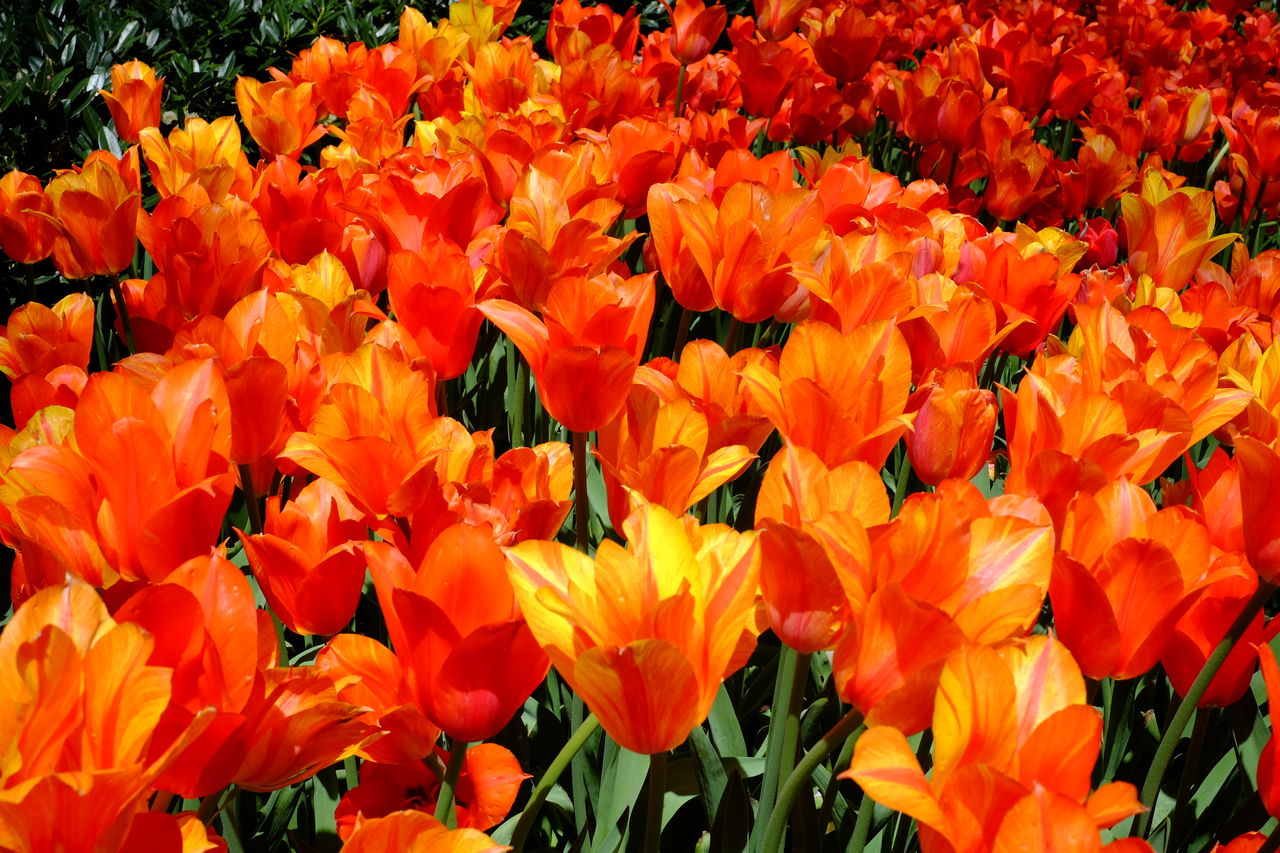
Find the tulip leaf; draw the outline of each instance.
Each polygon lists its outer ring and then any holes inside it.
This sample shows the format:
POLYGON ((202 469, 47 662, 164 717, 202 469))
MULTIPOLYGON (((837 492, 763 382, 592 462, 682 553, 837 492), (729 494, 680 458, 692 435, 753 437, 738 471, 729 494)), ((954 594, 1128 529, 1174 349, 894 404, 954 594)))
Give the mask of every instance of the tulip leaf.
POLYGON ((724 794, 717 809, 711 829, 710 853, 736 853, 745 849, 749 839, 752 816, 751 802, 741 776, 737 772, 730 770, 724 794))
POLYGON ((724 757, 744 757, 748 755, 746 744, 738 718, 727 690, 722 683, 717 694, 708 718, 711 738, 720 755, 724 757))
POLYGON ((599 798, 596 811, 596 832, 591 845, 592 853, 604 853, 617 849, 624 836, 620 837, 619 822, 634 808, 648 774, 649 756, 639 754, 618 746, 612 739, 608 739, 605 745, 603 770, 600 775, 599 798))
POLYGON ((700 725, 690 733, 688 744, 692 756, 698 792, 709 821, 714 818, 728 780, 723 761, 716 752, 707 734, 700 725))

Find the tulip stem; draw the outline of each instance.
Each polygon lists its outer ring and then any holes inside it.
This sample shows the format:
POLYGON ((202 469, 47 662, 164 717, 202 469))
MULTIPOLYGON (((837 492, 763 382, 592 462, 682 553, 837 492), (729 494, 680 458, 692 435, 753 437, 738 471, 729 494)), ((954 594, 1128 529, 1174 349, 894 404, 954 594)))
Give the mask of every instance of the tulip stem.
POLYGON ((855 707, 843 716, 803 757, 797 764, 782 787, 772 812, 769 816, 763 849, 764 853, 778 853, 782 850, 791 809, 801 791, 807 788, 814 770, 840 745, 863 725, 863 717, 855 707))
POLYGON ((33 302, 37 301, 37 295, 34 278, 34 270, 31 264, 24 265, 26 291, 29 302, 33 302))
MULTIPOLYGON (((809 671, 809 655, 800 653, 789 646, 783 644, 780 653, 765 751, 765 768, 759 804, 759 815, 772 815, 781 783, 790 773, 794 766, 799 737, 799 718, 800 706, 809 671)), ((761 850, 763 823, 758 821, 752 850, 761 850)))
POLYGON ((688 308, 682 306, 681 313, 678 323, 672 358, 678 360, 687 342, 690 329, 693 312, 688 308))
POLYGON ((1159 793, 1161 781, 1190 718, 1214 677, 1236 643, 1275 590, 1275 585, 1260 581, 1257 589, 1236 618, 1225 636, 1205 663, 1196 679, 1181 702, 1169 726, 1162 737, 1142 788, 1141 803, 1147 810, 1136 819, 1132 836, 1145 838, 1150 831, 1155 803, 1159 793))
POLYGON ((507 346, 508 380, 511 394, 508 413, 509 439, 512 448, 526 446, 524 431, 524 414, 528 367, 523 358, 517 356, 515 345, 508 338, 507 346))
POLYGON ((680 118, 683 105, 683 94, 685 85, 687 70, 687 65, 681 64, 677 85, 673 115, 673 118, 680 118))
POLYGON ((576 546, 579 551, 587 553, 589 537, 588 530, 589 497, 587 488, 586 455, 587 433, 575 431, 572 434, 572 448, 576 546))
POLYGON ((840 780, 835 770, 842 766, 847 767, 850 762, 855 743, 854 738, 847 738, 835 760, 834 768, 823 795, 823 799, 818 818, 818 827, 825 827, 830 820, 833 811, 836 798, 841 795, 838 793, 840 780))
POLYGON ((454 807, 457 783, 464 764, 468 744, 464 741, 455 741, 451 746, 449 757, 442 780, 434 814, 435 818, 445 824, 447 828, 454 829, 457 825, 456 811, 454 807))
POLYGON ((245 501, 252 533, 262 533, 264 529, 262 512, 253 486, 251 466, 246 463, 240 463, 239 470, 242 491, 245 501))
POLYGON ((133 354, 137 352, 137 347, 131 320, 123 295, 118 278, 111 277, 111 289, 117 312, 121 320, 129 353, 133 354))
POLYGON ((668 757, 666 751, 650 755, 650 762, 644 843, 644 853, 658 853, 661 848, 661 839, 663 804, 665 794, 668 757))
POLYGON ((868 795, 864 792, 859 805, 857 817, 847 853, 863 853, 870 831, 874 810, 874 803, 868 795))
POLYGON ((565 770, 594 733, 599 730, 600 724, 596 716, 592 714, 585 719, 555 757, 543 775, 535 785, 529 799, 519 817, 511 839, 511 847, 517 851, 521 850, 536 820, 541 807, 565 770))
POLYGON ((726 335, 725 349, 726 353, 730 356, 734 355, 737 350, 739 340, 741 333, 742 323, 736 316, 731 318, 726 335))

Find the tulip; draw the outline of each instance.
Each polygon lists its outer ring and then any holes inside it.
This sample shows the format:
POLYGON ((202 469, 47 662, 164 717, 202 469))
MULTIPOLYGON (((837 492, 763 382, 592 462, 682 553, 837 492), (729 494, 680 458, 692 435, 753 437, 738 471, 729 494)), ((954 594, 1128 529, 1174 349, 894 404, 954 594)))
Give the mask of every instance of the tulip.
POLYGON ((30 264, 44 259, 52 253, 57 233, 54 223, 48 218, 53 216, 52 204, 37 178, 14 169, 0 178, 0 249, 16 263, 30 264))
POLYGON ((681 65, 691 65, 706 57, 711 51, 724 29, 728 15, 726 7, 719 5, 706 6, 701 0, 676 0, 674 9, 666 0, 661 0, 671 19, 671 33, 670 48, 672 54, 681 65))
MULTIPOLYGON (((1091 793, 1091 774, 1101 746, 1102 714, 1086 703, 1083 677, 1064 647, 1049 637, 1039 636, 995 648, 970 645, 948 656, 939 680, 933 714, 934 762, 931 778, 927 778, 901 730, 875 725, 858 738, 850 768, 841 776, 854 779, 873 800, 919 820, 921 849, 926 853, 957 850, 1004 849, 1102 851, 1099 831, 1143 810, 1131 783, 1112 782, 1091 793)), ((1129 850, 1152 851, 1145 842, 1129 840, 1129 850)))
POLYGON ((282 509, 275 500, 268 502, 265 530, 255 535, 239 534, 249 563, 274 613, 295 633, 330 635, 342 630, 353 618, 365 577, 366 561, 357 544, 368 535, 364 517, 334 484, 321 479, 309 484, 282 509))
MULTIPOLYGON (((1258 759, 1257 774, 1257 785, 1259 794, 1268 813, 1274 816, 1280 816, 1280 742, 1273 734, 1264 746, 1258 759)), ((1259 661, 1265 684, 1268 701, 1274 707, 1280 707, 1280 668, 1277 664, 1276 655, 1269 645, 1265 644, 1259 647, 1259 661)))
POLYGON ((597 430, 621 411, 643 350, 654 302, 654 273, 623 278, 612 273, 591 278, 562 278, 553 283, 540 319, 526 309, 505 300, 486 300, 478 306, 485 316, 510 336, 529 364, 536 381, 539 397, 549 414, 575 434, 597 430))
POLYGON ((127 63, 114 65, 111 71, 112 91, 98 90, 106 101, 121 140, 131 143, 138 142, 141 129, 159 126, 164 78, 156 78, 154 70, 136 59, 127 63))
POLYGON ((404 853, 503 853, 511 848, 493 842, 488 836, 477 830, 469 828, 450 830, 432 816, 418 811, 397 811, 382 817, 367 819, 356 818, 352 831, 342 849, 347 853, 382 853, 391 849, 404 853))
MULTIPOLYGON (((104 159, 94 159, 79 173, 65 172, 52 180, 46 190, 59 228, 53 245, 54 264, 67 278, 85 278, 97 275, 116 275, 133 263, 136 246, 136 227, 141 198, 136 186, 131 186, 129 179, 104 159)), ((136 169, 136 149, 133 149, 133 164, 136 169)))
POLYGON ((390 637, 405 670, 418 707, 451 737, 467 743, 491 738, 503 728, 545 676, 549 664, 516 605, 502 555, 488 530, 458 523, 437 535, 416 570, 401 551, 386 542, 369 543, 365 549, 390 637))
MULTIPOLYGON (((345 839, 352 834, 357 817, 367 820, 403 810, 418 810, 431 814, 434 810, 441 780, 426 761, 416 761, 400 764, 365 763, 361 769, 359 785, 349 791, 337 805, 336 815, 339 836, 345 839)), ((498 744, 485 743, 472 746, 467 750, 457 783, 457 826, 484 831, 498 825, 508 814, 523 780, 528 778, 511 752, 498 744)), ((436 749, 436 759, 441 767, 448 764, 449 753, 436 749)))
POLYGON ((296 159, 304 148, 324 136, 325 128, 316 126, 316 109, 312 95, 313 83, 303 83, 296 86, 288 80, 277 80, 265 83, 246 77, 238 77, 235 88, 236 100, 242 120, 264 156, 282 156, 296 159))
POLYGON ((722 680, 745 663, 756 635, 753 616, 759 566, 755 534, 739 534, 721 525, 698 526, 691 518, 680 519, 657 505, 639 508, 622 526, 629 544, 626 549, 609 540, 601 543, 594 559, 559 543, 540 541, 523 542, 507 550, 512 584, 532 632, 551 658, 557 670, 597 716, 606 732, 625 748, 645 754, 663 753, 679 745, 707 717, 722 680))
POLYGON ((995 394, 989 390, 976 388, 972 375, 962 371, 952 370, 920 389, 913 395, 918 402, 916 417, 907 444, 907 455, 913 470, 922 482, 936 486, 947 478, 972 479, 985 464, 990 454, 996 426, 997 408, 995 394))

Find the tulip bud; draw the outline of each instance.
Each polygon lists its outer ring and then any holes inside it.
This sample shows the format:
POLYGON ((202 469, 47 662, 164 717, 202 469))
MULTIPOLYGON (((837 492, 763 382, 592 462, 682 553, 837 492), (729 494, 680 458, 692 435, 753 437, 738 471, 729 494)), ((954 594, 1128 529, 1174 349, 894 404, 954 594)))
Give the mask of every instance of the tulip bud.
POLYGON ((907 441, 908 458, 918 478, 929 485, 936 485, 949 478, 969 479, 976 475, 988 458, 993 443, 997 411, 995 396, 991 391, 974 387, 972 379, 958 370, 944 376, 942 382, 929 383, 916 393, 919 402, 914 427, 907 441))

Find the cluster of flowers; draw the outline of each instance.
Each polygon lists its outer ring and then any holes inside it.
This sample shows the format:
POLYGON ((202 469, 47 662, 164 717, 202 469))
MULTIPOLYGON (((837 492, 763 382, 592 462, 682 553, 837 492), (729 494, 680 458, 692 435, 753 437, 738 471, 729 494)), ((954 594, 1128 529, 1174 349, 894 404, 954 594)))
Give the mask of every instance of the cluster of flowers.
MULTIPOLYGON (((1092 782, 1103 726, 1085 679, 1133 679, 1161 664, 1178 693, 1217 707, 1240 698, 1261 661, 1274 700, 1280 683, 1261 606, 1280 579, 1280 519, 1267 503, 1280 478, 1280 255, 1215 232, 1217 218, 1255 226, 1280 207, 1276 14, 1221 2, 1168 23, 1164 6, 1113 0, 1088 13, 1046 3, 758 2, 755 20, 679 0, 669 29, 641 37, 635 15, 563 0, 552 13, 542 59, 527 38, 503 38, 514 4, 457 2, 438 24, 406 9, 397 42, 376 47, 321 39, 269 82, 238 80, 239 114, 260 155, 251 162, 234 117, 159 130, 160 82, 141 62, 117 67, 107 99, 127 151, 97 153, 47 183, 14 171, 0 180, 0 248, 19 263, 52 262, 66 279, 111 276, 110 295, 17 308, 0 338, 15 424, 0 437, 0 538, 15 550, 14 615, 0 639, 0 849, 219 850, 208 812, 170 814, 171 797, 212 798, 229 785, 268 792, 358 755, 361 778, 337 808, 347 849, 487 851, 526 774, 494 738, 554 667, 622 747, 652 755, 680 746, 767 629, 799 653, 831 652, 836 693, 867 721, 847 772, 872 799, 918 819, 924 850, 982 851, 1069 838, 1072 850, 1102 849, 1100 830, 1145 811, 1132 784, 1092 782), (447 416, 448 386, 473 369, 485 320, 520 350, 545 410, 572 438, 497 452, 493 436, 447 416), (759 482, 736 530, 686 513, 753 469, 759 482), (584 478, 589 442, 603 474, 613 537, 587 548, 584 478), (392 647, 348 629, 369 573, 392 647), (672 356, 645 359, 656 305, 682 314, 672 356), (296 634, 332 637, 311 664, 289 665, 272 618, 296 634), (874 170, 852 136, 882 150, 899 145, 913 182, 874 170), (451 829, 430 818, 446 765, 461 768, 451 829), (716 310, 731 318, 725 341, 686 340, 691 316, 716 310), (1221 129, 1226 141, 1198 190, 1165 163, 1199 164, 1221 129), (1239 641, 1211 683, 1192 685, 1229 629, 1239 641), (929 777, 905 738, 929 727, 935 744, 929 777), (1016 387, 996 388, 992 378, 1014 358, 1027 361, 1016 387), (555 542, 577 499, 578 548, 555 542), (247 505, 250 523, 227 538, 232 503, 247 505), (130 354, 107 364, 111 321, 130 354), (140 243, 153 274, 127 279, 140 243), (988 498, 975 484, 994 471, 1004 494, 988 498), (775 433, 782 449, 752 468, 775 433), (1035 631, 1049 597, 1052 633, 1035 631), (899 446, 909 465, 882 473, 899 446)), ((1275 745, 1257 768, 1261 796, 1280 817, 1275 745)), ((1134 837, 1106 845, 1120 853, 1151 849, 1134 837)))

